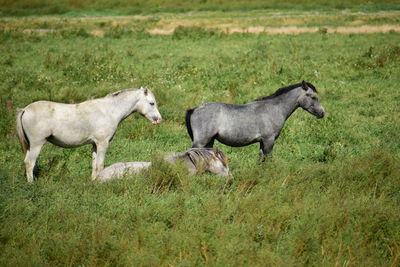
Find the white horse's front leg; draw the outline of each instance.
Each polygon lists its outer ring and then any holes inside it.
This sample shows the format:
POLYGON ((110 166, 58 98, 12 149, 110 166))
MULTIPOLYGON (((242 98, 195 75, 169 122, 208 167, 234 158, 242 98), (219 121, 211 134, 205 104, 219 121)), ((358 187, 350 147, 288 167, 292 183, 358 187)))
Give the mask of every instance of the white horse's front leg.
POLYGON ((104 168, 105 154, 107 150, 109 144, 108 141, 106 141, 96 144, 96 152, 97 152, 95 156, 95 168, 92 168, 96 171, 92 172, 92 179, 95 180, 98 175, 104 168))
POLYGON ((92 180, 95 180, 96 178, 96 166, 97 150, 96 146, 94 143, 92 150, 92 175, 91 173, 92 180))

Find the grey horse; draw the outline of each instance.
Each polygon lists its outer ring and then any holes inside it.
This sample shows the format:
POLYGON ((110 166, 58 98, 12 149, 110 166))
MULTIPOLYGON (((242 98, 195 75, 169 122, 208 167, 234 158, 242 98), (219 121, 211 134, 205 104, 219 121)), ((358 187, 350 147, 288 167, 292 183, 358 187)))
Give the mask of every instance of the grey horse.
POLYGON ((272 151, 274 144, 280 133, 286 120, 297 108, 301 107, 318 118, 323 118, 325 113, 323 108, 319 101, 316 88, 310 83, 303 81, 300 83, 278 89, 275 93, 269 96, 260 98, 248 104, 230 104, 214 102, 206 102, 186 112, 186 126, 189 134, 193 142, 192 148, 213 147, 215 139, 226 145, 234 147, 246 146, 255 143, 260 143, 260 152, 261 160, 264 160, 266 155, 272 151))

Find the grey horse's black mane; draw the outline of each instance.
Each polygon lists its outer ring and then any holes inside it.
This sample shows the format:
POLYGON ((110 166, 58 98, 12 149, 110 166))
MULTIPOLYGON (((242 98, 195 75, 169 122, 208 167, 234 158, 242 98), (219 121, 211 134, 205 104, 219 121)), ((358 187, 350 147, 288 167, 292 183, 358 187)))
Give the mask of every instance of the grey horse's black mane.
MULTIPOLYGON (((285 87, 279 88, 276 92, 271 95, 259 98, 254 101, 259 101, 271 99, 286 93, 294 89, 302 86, 302 83, 298 83, 285 87)), ((305 82, 305 84, 315 92, 317 93, 315 86, 308 82, 305 82)))

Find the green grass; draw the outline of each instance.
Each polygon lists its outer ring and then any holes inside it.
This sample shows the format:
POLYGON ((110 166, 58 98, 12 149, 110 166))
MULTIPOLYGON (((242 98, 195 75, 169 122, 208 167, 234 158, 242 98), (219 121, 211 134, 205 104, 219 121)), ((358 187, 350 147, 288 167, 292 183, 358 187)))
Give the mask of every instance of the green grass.
POLYGON ((271 0, 267 1, 257 0, 228 0, 202 0, 192 1, 176 0, 172 1, 150 0, 138 0, 134 1, 126 0, 115 1, 99 0, 95 1, 89 0, 59 0, 55 1, 49 0, 0 0, 0 16, 16 16, 37 15, 60 14, 78 15, 87 14, 105 14, 122 15, 145 14, 153 14, 161 12, 179 13, 193 11, 205 11, 216 10, 224 12, 227 11, 248 11, 256 9, 285 10, 298 10, 302 11, 309 10, 332 10, 353 9, 365 11, 374 11, 399 9, 399 3, 395 0, 368 0, 349 0, 345 2, 336 0, 295 0, 285 1, 271 0))
MULTIPOLYGON (((75 28, 73 24, 50 34, 27 33, 20 29, 0 31, 0 252, 0 266, 80 265, 177 265, 182 266, 203 265, 296 266, 300 265, 397 266, 400 260, 400 182, 399 105, 400 39, 398 33, 358 35, 324 34, 276 35, 226 34, 200 28, 179 28, 172 36, 152 36, 143 31, 129 31, 113 28, 102 38, 92 36, 84 25, 75 28), (125 88, 146 86, 155 92, 164 121, 158 126, 152 126, 144 117, 132 115, 120 125, 106 155, 106 165, 122 161, 158 161, 158 154, 187 150, 191 144, 184 125, 185 110, 205 101, 220 101, 232 103, 245 103, 274 92, 277 88, 304 80, 314 83, 320 93, 321 101, 327 113, 325 119, 319 120, 302 110, 295 112, 289 120, 275 146, 272 157, 264 164, 257 164, 258 145, 232 149, 217 142, 218 147, 227 154, 234 179, 230 181, 209 174, 199 177, 187 175, 184 170, 159 163, 156 167, 135 176, 103 184, 92 182, 90 178, 90 146, 67 150, 50 145, 45 145, 40 158, 40 178, 31 186, 24 176, 23 158, 15 133, 15 109, 40 99, 64 102, 79 102, 125 88)), ((34 22, 27 21, 26 29, 34 22)))

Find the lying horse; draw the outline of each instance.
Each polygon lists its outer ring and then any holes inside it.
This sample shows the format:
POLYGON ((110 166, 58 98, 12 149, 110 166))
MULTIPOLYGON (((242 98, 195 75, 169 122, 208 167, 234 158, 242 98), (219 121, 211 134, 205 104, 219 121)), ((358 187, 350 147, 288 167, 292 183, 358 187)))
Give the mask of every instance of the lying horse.
POLYGON ((194 174, 199 173, 203 173, 204 171, 208 171, 212 173, 218 174, 222 176, 230 176, 230 170, 229 172, 228 162, 227 158, 223 152, 216 148, 193 148, 185 152, 168 155, 165 159, 167 162, 174 163, 178 160, 181 160, 187 166, 190 173, 194 174))
POLYGON ((193 142, 192 148, 213 147, 215 139, 226 145, 236 147, 246 146, 258 142, 260 143, 260 154, 262 161, 272 150, 276 139, 278 138, 286 120, 298 107, 301 107, 318 118, 324 117, 324 110, 319 101, 317 95, 317 91, 311 83, 303 82, 279 89, 273 94, 269 96, 257 99, 253 102, 246 104, 240 105, 211 102, 204 103, 193 109, 188 110, 186 114, 186 124, 188 132, 193 142))
POLYGON ((116 178, 121 178, 127 175, 129 175, 151 166, 151 162, 121 162, 110 165, 110 166, 105 168, 101 171, 97 177, 97 180, 102 182, 110 180, 116 178))
POLYGON ((25 165, 27 178, 28 182, 33 182, 33 171, 42 147, 46 141, 58 146, 66 148, 77 147, 88 144, 92 144, 93 148, 92 179, 96 179, 97 174, 103 170, 106 150, 115 133, 120 122, 132 113, 137 112, 142 114, 154 124, 160 123, 162 118, 158 110, 155 98, 152 92, 148 89, 144 88, 138 89, 126 89, 112 93, 102 98, 90 100, 77 104, 65 104, 46 101, 41 101, 35 102, 18 111, 16 122, 18 136, 25 156, 25 165))
MULTIPOLYGON (((189 172, 193 174, 200 174, 206 171, 223 176, 231 176, 228 165, 227 158, 223 152, 215 148, 194 148, 182 153, 173 154, 167 155, 164 160, 174 165, 177 161, 181 160, 188 169, 189 172)), ((98 181, 107 181, 115 178, 119 178, 134 173, 151 166, 152 162, 128 162, 124 163, 116 163, 106 168, 98 174, 98 181)))

